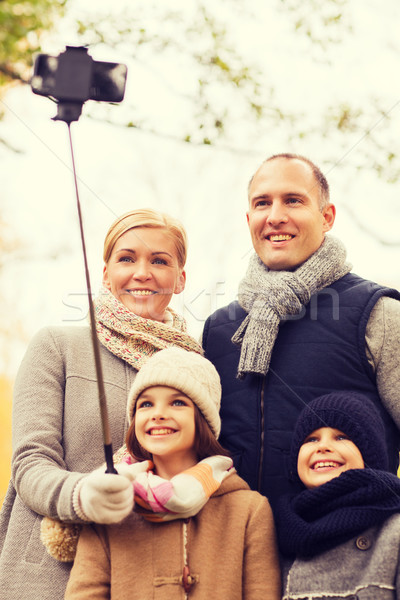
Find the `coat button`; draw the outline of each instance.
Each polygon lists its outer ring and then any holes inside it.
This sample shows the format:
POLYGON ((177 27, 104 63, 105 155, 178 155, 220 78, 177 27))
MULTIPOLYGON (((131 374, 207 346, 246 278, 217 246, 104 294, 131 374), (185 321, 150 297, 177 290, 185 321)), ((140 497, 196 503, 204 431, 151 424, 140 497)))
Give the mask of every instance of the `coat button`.
POLYGON ((364 551, 369 549, 371 546, 371 541, 368 537, 364 536, 359 536, 356 541, 356 547, 360 550, 364 551))

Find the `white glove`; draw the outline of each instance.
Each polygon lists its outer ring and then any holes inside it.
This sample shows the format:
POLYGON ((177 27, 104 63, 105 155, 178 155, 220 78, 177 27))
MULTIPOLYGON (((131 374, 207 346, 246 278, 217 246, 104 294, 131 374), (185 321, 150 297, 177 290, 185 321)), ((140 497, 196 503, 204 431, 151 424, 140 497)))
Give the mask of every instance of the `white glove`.
POLYGON ((118 523, 128 516, 132 510, 134 505, 134 495, 132 482, 133 478, 128 465, 120 464, 116 468, 119 474, 104 473, 104 467, 97 469, 81 480, 76 489, 78 495, 77 500, 74 505, 79 516, 85 520, 103 524, 107 524, 118 523))

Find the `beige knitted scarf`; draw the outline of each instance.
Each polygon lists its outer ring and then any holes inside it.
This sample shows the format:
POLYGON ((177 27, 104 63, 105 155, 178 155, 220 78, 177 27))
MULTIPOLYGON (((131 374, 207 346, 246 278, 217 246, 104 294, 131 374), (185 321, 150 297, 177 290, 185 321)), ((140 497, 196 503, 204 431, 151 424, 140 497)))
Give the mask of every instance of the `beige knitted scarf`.
POLYGON ((134 367, 139 370, 144 363, 157 351, 173 346, 177 346, 186 350, 202 354, 203 350, 198 342, 186 332, 186 321, 171 309, 167 308, 168 314, 171 318, 171 325, 161 322, 140 317, 131 312, 106 289, 102 288, 101 293, 94 301, 97 333, 100 341, 108 350, 134 367))
POLYGON ((268 269, 256 254, 251 257, 246 275, 239 285, 238 301, 240 305, 248 314, 232 338, 232 342, 242 346, 237 376, 242 379, 246 373, 251 372, 265 375, 268 371, 273 348, 281 322, 299 316, 309 302, 312 295, 325 288, 348 273, 352 266, 345 262, 346 250, 338 239, 328 236, 314 254, 294 271, 273 271, 268 269))

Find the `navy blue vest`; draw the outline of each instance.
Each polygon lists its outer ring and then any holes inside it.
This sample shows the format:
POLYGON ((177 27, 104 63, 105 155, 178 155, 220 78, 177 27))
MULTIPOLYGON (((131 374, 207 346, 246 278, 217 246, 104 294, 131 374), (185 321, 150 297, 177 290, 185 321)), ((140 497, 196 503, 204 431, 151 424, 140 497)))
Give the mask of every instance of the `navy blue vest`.
POLYGON ((238 473, 255 489, 268 497, 272 505, 278 496, 289 491, 295 491, 295 484, 290 481, 290 451, 292 432, 298 416, 304 405, 317 396, 336 390, 356 390, 368 396, 376 405, 385 423, 390 461, 390 470, 395 473, 398 465, 400 438, 397 428, 380 401, 373 371, 367 360, 365 349, 365 330, 372 308, 381 296, 390 296, 400 300, 400 293, 365 280, 353 274, 348 274, 328 288, 313 296, 301 315, 281 323, 272 354, 270 368, 266 376, 249 374, 241 381, 236 377, 240 348, 231 343, 231 338, 247 313, 235 302, 211 315, 205 324, 203 342, 206 357, 214 363, 220 375, 223 389, 221 408, 222 427, 220 443, 232 453, 238 473))

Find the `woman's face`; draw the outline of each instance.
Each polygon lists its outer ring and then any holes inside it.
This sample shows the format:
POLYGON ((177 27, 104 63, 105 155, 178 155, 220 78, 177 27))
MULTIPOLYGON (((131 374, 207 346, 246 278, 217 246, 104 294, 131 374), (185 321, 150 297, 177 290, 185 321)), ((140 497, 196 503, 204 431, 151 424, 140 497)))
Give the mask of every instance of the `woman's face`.
POLYGON ((179 267, 175 245, 167 231, 161 228, 138 227, 127 231, 116 242, 108 262, 104 267, 103 276, 103 285, 129 310, 140 317, 160 321, 164 320, 165 310, 169 304, 173 294, 178 294, 184 290, 186 277, 184 270, 179 267))
POLYGON ((297 467, 299 478, 307 488, 311 489, 317 487, 338 476, 343 472, 352 469, 360 469, 364 468, 364 462, 359 449, 342 431, 329 427, 322 427, 312 432, 305 440, 299 450, 297 467))

